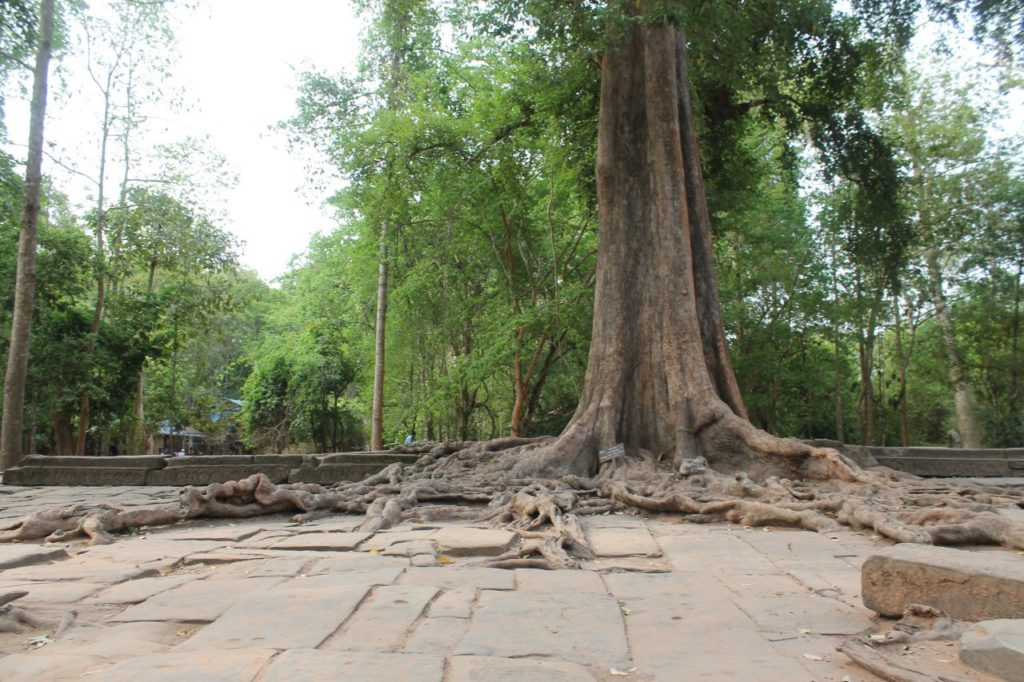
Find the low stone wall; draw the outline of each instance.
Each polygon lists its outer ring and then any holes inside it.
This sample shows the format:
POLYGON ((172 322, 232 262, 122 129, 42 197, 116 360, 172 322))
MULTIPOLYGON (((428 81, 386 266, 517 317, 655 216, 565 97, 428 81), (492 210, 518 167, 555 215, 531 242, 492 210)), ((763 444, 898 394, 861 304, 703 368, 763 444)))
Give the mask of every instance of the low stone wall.
POLYGON ((282 454, 173 457, 157 456, 116 456, 84 457, 32 455, 24 458, 18 467, 12 468, 3 473, 3 484, 8 485, 40 486, 45 485, 130 486, 148 485, 171 486, 199 485, 243 479, 257 473, 264 473, 274 483, 301 482, 329 483, 361 480, 394 462, 413 463, 421 456, 385 452, 337 453, 321 455, 286 455, 282 454))
POLYGON ((903 447, 847 445, 836 441, 818 440, 813 443, 825 447, 832 447, 840 450, 863 467, 879 465, 920 476, 931 477, 1024 477, 1024 448, 998 449, 966 449, 935 447, 903 447))
MULTIPOLYGON (((262 472, 275 483, 295 482, 328 483, 360 480, 395 462, 411 465, 421 455, 386 452, 358 452, 316 455, 284 454, 173 457, 157 456, 112 456, 86 457, 30 455, 18 466, 3 473, 3 484, 28 486, 49 485, 132 486, 145 485, 177 486, 197 485, 241 479, 262 472)), ((983 477, 987 478, 1024 477, 1024 448, 975 450, 923 447, 877 447, 846 445, 835 441, 817 440, 814 445, 838 448, 862 467, 884 466, 921 476, 936 477, 983 477)))

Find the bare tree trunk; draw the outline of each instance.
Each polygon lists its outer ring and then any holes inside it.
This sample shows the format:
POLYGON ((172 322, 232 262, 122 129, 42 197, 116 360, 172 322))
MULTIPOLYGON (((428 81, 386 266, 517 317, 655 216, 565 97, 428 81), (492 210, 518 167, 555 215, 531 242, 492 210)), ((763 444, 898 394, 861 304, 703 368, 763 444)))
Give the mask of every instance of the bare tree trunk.
POLYGON ((597 170, 600 231, 592 340, 583 391, 575 414, 557 441, 526 454, 512 475, 544 474, 568 471, 591 473, 598 467, 598 450, 623 442, 628 454, 644 450, 678 463, 702 454, 720 471, 745 471, 756 478, 772 473, 797 476, 797 467, 818 451, 792 440, 777 439, 753 427, 746 418, 724 343, 710 247, 710 232, 698 170, 700 163, 689 105, 689 80, 683 39, 672 26, 636 22, 623 42, 603 56, 597 170))
POLYGON ((981 448, 980 432, 977 423, 963 365, 955 335, 955 331, 944 296, 941 268, 939 264, 937 248, 930 246, 925 249, 925 254, 930 288, 936 310, 936 316, 942 333, 951 384, 953 388, 957 427, 963 448, 981 448))
POLYGON ((386 321, 388 281, 388 252, 386 240, 388 227, 386 223, 381 226, 380 245, 380 259, 377 298, 375 337, 375 359, 372 416, 371 450, 382 450, 385 361, 386 321))
POLYGON ((907 384, 906 373, 909 357, 905 354, 903 345, 902 322, 898 296, 893 294, 893 304, 895 320, 895 352, 898 368, 898 404, 902 447, 908 447, 910 443, 909 419, 906 395, 907 384))
POLYGON ((5 470, 17 465, 22 455, 22 429, 25 387, 36 282, 36 253, 38 218, 40 210, 42 148, 47 97, 48 67, 51 55, 54 12, 54 0, 41 0, 39 7, 39 38, 34 69, 30 121, 29 144, 16 276, 15 297, 10 345, 4 383, 3 416, 0 432, 0 469, 5 470))
MULTIPOLYGON (((131 441, 131 446, 134 453, 143 454, 146 447, 145 408, 145 363, 143 363, 139 370, 133 411, 135 420, 131 441)), ((158 262, 155 258, 150 260, 147 285, 147 294, 152 294, 155 286, 155 274, 158 262)), ((126 148, 125 153, 127 158, 128 152, 126 148)), ((122 205, 125 199, 122 195, 122 205)))
POLYGON ((1024 435, 1024 411, 1022 411, 1021 380, 1020 324, 1021 314, 1021 278, 1024 267, 1024 260, 1018 260, 1014 283, 1014 302, 1011 329, 1011 387, 1009 399, 1009 411, 1017 421, 1018 435, 1024 435))

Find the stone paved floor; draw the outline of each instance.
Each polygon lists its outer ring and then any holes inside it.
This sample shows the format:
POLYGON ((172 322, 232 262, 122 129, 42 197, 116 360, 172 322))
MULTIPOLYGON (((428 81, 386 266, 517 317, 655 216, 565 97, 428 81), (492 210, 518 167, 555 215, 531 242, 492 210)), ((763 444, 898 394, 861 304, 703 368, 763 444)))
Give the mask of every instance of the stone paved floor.
MULTIPOLYGON (((126 536, 114 545, 86 548, 81 543, 0 545, 0 594, 22 588, 30 593, 16 604, 38 615, 57 616, 75 609, 76 625, 54 642, 45 631, 0 635, 0 680, 180 681, 413 680, 417 682, 651 680, 875 681, 834 648, 845 639, 872 627, 874 614, 861 605, 859 566, 883 540, 845 530, 834 534, 682 523, 676 518, 609 515, 587 518, 584 527, 599 557, 578 571, 498 570, 473 566, 480 558, 502 552, 515 538, 507 530, 452 524, 405 526, 371 535, 355 531, 361 519, 342 515, 297 527, 281 515, 240 521, 202 521, 126 536)), ((129 507, 174 498, 172 488, 0 488, 0 523, 40 508, 103 499, 129 507)), ((906 652, 906 662, 953 678, 988 680, 957 662, 957 644, 933 641, 906 652)))

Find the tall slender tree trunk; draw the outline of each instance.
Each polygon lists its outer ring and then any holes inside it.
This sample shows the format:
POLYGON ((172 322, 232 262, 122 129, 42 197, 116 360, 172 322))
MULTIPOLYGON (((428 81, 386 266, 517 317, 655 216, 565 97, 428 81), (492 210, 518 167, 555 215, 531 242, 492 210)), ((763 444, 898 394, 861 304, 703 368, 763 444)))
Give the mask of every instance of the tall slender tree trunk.
POLYGON ((388 251, 386 239, 388 227, 386 223, 381 226, 380 245, 380 253, 375 334, 375 359, 372 414, 371 449, 380 451, 383 447, 383 416, 384 394, 386 325, 388 285, 388 251))
POLYGON ((599 465, 598 451, 621 442, 628 454, 644 450, 677 463, 700 454, 721 471, 745 471, 756 478, 767 474, 798 475, 798 467, 818 451, 797 441, 775 438, 749 424, 727 353, 711 253, 710 231, 689 92, 689 78, 684 38, 674 27, 640 21, 627 30, 627 37, 603 56, 597 168, 600 228, 592 339, 583 391, 575 414, 557 441, 523 454, 512 475, 593 473, 599 465))
POLYGON ((905 351, 903 343, 902 322, 898 296, 893 294, 893 304, 895 323, 895 352, 898 368, 898 405, 901 440, 902 447, 908 447, 910 443, 910 435, 907 399, 907 367, 909 363, 909 356, 905 351))
POLYGON ((29 144, 16 276, 15 297, 11 336, 4 384, 3 415, 0 431, 0 469, 5 470, 17 465, 22 455, 22 432, 25 388, 36 282, 36 253, 38 218, 40 211, 42 149, 47 97, 48 69, 51 53, 54 17, 54 0, 41 0, 39 7, 39 37, 34 68, 30 120, 29 144))
POLYGON ((1021 346, 1020 342, 1021 320, 1021 287, 1022 271, 1024 271, 1024 260, 1018 259, 1014 283, 1014 301, 1011 328, 1011 387, 1009 399, 1009 407, 1010 413, 1017 422, 1017 437, 1024 436, 1024 410, 1022 410, 1021 381, 1021 346))
MULTIPOLYGON (((146 439, 145 416, 145 362, 140 367, 136 387, 136 392, 133 411, 134 421, 133 432, 131 442, 133 454, 146 454, 146 439)), ((155 275, 158 263, 156 258, 152 258, 149 265, 147 287, 147 294, 152 294, 155 286, 155 275)))
MULTIPOLYGON (((96 344, 104 311, 106 293, 105 234, 105 202, 107 151, 113 117, 110 98, 110 82, 108 78, 107 88, 104 100, 104 111, 101 129, 101 147, 97 193, 96 225, 95 229, 96 235, 97 271, 96 276, 97 288, 93 315, 86 352, 86 364, 91 367, 95 354, 96 344)), ((78 432, 75 450, 75 454, 80 456, 85 454, 90 416, 90 389, 86 388, 80 399, 78 432)))
POLYGON ((954 326, 947 306, 943 289, 943 278, 937 248, 929 245, 925 250, 925 255, 930 289, 936 311, 936 317, 942 333, 950 381, 954 392, 954 403, 958 430, 962 447, 972 449, 981 448, 980 431, 977 424, 963 362, 956 339, 954 326))

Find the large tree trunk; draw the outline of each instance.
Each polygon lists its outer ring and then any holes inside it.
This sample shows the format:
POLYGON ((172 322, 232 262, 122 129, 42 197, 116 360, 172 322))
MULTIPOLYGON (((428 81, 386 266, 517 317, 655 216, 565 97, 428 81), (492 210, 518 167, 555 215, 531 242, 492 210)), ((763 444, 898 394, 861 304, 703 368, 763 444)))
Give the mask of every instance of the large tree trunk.
POLYGON ((943 291, 942 271, 939 263, 937 249, 931 246, 926 249, 925 254, 931 292, 936 311, 936 315, 943 337, 950 380, 954 393, 954 399, 957 427, 962 447, 972 449, 981 448, 980 431, 977 424, 961 356, 955 336, 955 332, 943 291))
POLYGON ((15 295, 11 337, 4 383, 3 416, 0 432, 0 471, 16 466, 22 455, 22 429, 25 387, 35 292, 37 228, 40 207, 42 150, 47 94, 48 68, 50 59, 53 30, 54 0, 41 0, 39 8, 39 39, 34 70, 30 120, 29 144, 16 276, 15 295))
POLYGON ((689 85, 684 38, 672 26, 637 23, 623 42, 603 57, 597 168, 600 231, 592 340, 584 386, 577 411, 557 441, 523 460, 514 474, 596 471, 599 450, 623 442, 628 454, 645 450, 678 463, 702 455, 721 471, 746 471, 756 477, 774 473, 791 476, 813 449, 795 441, 778 439, 756 429, 747 420, 727 352, 711 255, 710 231, 689 94, 689 85))
POLYGON ((371 449, 376 451, 383 450, 383 413, 385 364, 386 320, 388 281, 388 255, 386 239, 388 225, 384 224, 381 229, 380 242, 380 254, 375 333, 375 360, 372 409, 371 449))

